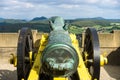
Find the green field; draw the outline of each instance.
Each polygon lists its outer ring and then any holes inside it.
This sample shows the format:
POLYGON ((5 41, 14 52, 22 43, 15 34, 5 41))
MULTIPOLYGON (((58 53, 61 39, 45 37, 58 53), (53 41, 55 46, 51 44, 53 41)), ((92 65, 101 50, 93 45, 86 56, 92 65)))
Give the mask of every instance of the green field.
MULTIPOLYGON (((70 33, 79 34, 83 33, 88 27, 92 27, 96 29, 98 32, 107 33, 108 33, 114 30, 120 30, 120 19, 109 19, 93 18, 89 19, 89 18, 87 19, 79 19, 69 20, 65 20, 65 22, 69 24, 68 29, 68 30, 70 33)), ((49 33, 50 32, 49 23, 48 19, 44 20, 36 20, 32 21, 34 20, 30 21, 18 20, 11 19, 8 19, 0 21, 0 32, 18 32, 18 30, 19 30, 23 27, 27 27, 29 28, 38 30, 38 32, 45 32, 49 33)))
MULTIPOLYGON (((99 32, 105 33, 109 33, 114 30, 120 30, 120 23, 115 24, 117 23, 115 23, 110 24, 112 25, 107 26, 95 25, 91 27, 94 28, 99 32)), ((69 28, 69 32, 77 34, 82 34, 80 33, 85 32, 85 30, 89 27, 82 27, 74 26, 70 26, 69 28)))

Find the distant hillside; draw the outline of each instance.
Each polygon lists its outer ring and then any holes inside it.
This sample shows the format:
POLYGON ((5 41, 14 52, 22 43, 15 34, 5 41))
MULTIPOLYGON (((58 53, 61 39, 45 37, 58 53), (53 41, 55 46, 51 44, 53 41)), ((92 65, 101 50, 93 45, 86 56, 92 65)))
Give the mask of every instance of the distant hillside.
POLYGON ((96 17, 94 18, 80 18, 74 19, 75 21, 78 20, 101 20, 113 22, 120 22, 120 19, 107 19, 100 17, 96 17))
POLYGON ((48 19, 47 18, 43 16, 41 17, 36 17, 31 20, 31 21, 35 21, 44 20, 48 19))
POLYGON ((104 18, 100 17, 96 17, 94 18, 78 18, 74 20, 106 20, 104 18))
MULTIPOLYGON (((18 23, 47 23, 45 22, 49 23, 47 22, 48 20, 49 19, 43 16, 40 17, 36 17, 29 21, 25 20, 17 19, 8 19, 0 18, 0 23, 13 23, 11 24, 18 23)), ((91 21, 100 21, 113 22, 120 22, 120 19, 107 19, 100 17, 96 17, 94 18, 84 18, 70 19, 66 19, 65 21, 69 23, 77 22, 82 21, 88 21, 86 22, 91 21)))
POLYGON ((0 23, 0 32, 19 32, 17 31, 24 27, 27 27, 31 29, 36 29, 40 32, 49 32, 50 30, 49 25, 48 24, 34 23, 17 23, 13 24, 9 23, 0 23))
POLYGON ((106 19, 111 22, 116 22, 120 23, 120 19, 106 19))
MULTIPOLYGON (((0 32, 16 32, 23 27, 28 27, 32 29, 36 29, 41 32, 48 32, 50 31, 49 26, 48 18, 47 18, 43 16, 41 17, 36 17, 29 21, 18 19, 8 19, 0 18, 0 32)), ((115 28, 118 29, 118 26, 117 28, 116 25, 110 25, 112 24, 110 23, 119 25, 120 21, 120 19, 107 19, 101 17, 97 17, 93 18, 85 18, 69 19, 68 19, 64 21, 70 24, 69 26, 71 26, 69 27, 74 26, 71 28, 72 32, 74 28, 76 30, 74 31, 75 33, 77 29, 78 31, 79 32, 82 27, 83 29, 89 27, 93 27, 93 26, 100 30, 101 28, 101 30, 105 28, 102 27, 110 28, 110 31, 113 29, 112 26, 115 26, 114 28, 115 30, 115 28)), ((83 30, 80 31, 83 32, 83 30)))
POLYGON ((71 25, 74 25, 80 27, 88 27, 89 25, 89 27, 93 26, 98 25, 105 27, 106 26, 110 26, 110 24, 111 22, 107 20, 91 20, 87 19, 89 20, 76 20, 72 22, 71 21, 71 25))
POLYGON ((3 20, 5 18, 0 18, 0 20, 3 20))
POLYGON ((26 20, 14 19, 0 19, 0 23, 9 23, 13 24, 18 23, 26 23, 27 21, 26 20))

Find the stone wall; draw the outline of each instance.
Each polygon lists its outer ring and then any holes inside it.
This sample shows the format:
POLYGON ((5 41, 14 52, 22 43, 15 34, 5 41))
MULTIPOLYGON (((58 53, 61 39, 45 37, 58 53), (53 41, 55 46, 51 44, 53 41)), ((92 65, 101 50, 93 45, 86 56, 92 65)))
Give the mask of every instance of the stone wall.
MULTIPOLYGON (((101 53, 105 52, 109 53, 106 55, 108 55, 113 51, 115 51, 118 47, 119 49, 120 43, 120 30, 116 30, 111 33, 98 33, 99 37, 100 45, 101 53)), ((17 43, 19 34, 19 32, 17 33, 0 33, 0 48, 16 48, 17 47, 17 43)), ((38 44, 37 41, 39 41, 41 37, 42 33, 38 33, 37 30, 34 30, 32 31, 33 35, 34 41, 37 45, 38 44)), ((83 44, 84 42, 84 33, 82 36, 82 47, 85 45, 83 44)))
POLYGON ((16 33, 0 33, 0 48, 12 48, 17 46, 18 36, 20 34, 16 33))

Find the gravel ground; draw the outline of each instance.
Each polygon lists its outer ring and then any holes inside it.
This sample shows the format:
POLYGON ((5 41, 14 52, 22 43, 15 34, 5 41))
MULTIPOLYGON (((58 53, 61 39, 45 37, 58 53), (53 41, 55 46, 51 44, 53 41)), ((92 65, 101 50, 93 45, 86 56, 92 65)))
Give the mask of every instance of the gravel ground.
POLYGON ((17 80, 16 69, 13 65, 9 64, 7 60, 2 60, 4 59, 1 60, 0 58, 0 80, 17 80))

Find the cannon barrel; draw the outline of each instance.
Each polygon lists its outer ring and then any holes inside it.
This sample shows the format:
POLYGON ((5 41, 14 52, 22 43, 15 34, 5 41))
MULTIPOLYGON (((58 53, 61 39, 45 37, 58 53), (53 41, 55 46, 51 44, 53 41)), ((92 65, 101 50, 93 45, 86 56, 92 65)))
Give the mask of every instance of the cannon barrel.
POLYGON ((76 51, 72 45, 72 42, 66 27, 67 27, 64 23, 64 22, 63 18, 59 17, 53 17, 50 19, 50 23, 51 31, 48 38, 48 43, 46 47, 43 52, 42 57, 43 71, 50 75, 55 76, 69 76, 73 74, 77 69, 78 63, 79 63, 78 56, 76 51))

